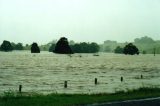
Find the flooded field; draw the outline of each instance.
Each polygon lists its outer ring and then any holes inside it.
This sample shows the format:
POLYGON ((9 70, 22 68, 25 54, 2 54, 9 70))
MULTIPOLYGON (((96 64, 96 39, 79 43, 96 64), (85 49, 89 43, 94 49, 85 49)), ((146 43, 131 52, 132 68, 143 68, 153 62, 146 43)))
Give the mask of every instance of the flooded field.
POLYGON ((153 86, 160 87, 160 55, 153 56, 152 54, 128 56, 122 54, 118 54, 100 53, 100 56, 93 56, 93 54, 74 54, 71 56, 66 55, 62 55, 46 52, 42 52, 39 54, 31 54, 30 51, 16 51, 12 52, 4 53, 6 52, 0 52, 0 93, 9 90, 17 91, 20 84, 23 86, 22 91, 27 92, 52 93, 50 92, 59 93, 109 93, 114 92, 120 90, 124 90, 133 89, 145 86, 153 86), (64 88, 64 81, 68 81, 68 88, 64 88), (98 83, 96 86, 93 82, 96 77, 98 79, 98 83), (122 76, 124 80, 122 83, 120 80, 121 76, 122 76), (144 77, 141 79, 141 75, 144 77))

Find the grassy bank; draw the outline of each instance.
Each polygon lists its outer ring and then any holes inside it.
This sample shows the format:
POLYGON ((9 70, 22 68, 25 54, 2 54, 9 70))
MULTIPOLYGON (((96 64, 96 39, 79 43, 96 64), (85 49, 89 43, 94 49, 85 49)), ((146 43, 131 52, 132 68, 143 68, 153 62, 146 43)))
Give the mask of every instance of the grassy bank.
POLYGON ((68 106, 79 105, 97 103, 107 102, 116 101, 126 100, 144 98, 155 97, 159 97, 160 95, 160 88, 141 88, 134 90, 130 90, 127 92, 119 92, 112 94, 52 94, 46 95, 36 94, 28 95, 21 93, 23 94, 16 94, 12 92, 5 92, 3 96, 0 97, 0 106, 68 106))

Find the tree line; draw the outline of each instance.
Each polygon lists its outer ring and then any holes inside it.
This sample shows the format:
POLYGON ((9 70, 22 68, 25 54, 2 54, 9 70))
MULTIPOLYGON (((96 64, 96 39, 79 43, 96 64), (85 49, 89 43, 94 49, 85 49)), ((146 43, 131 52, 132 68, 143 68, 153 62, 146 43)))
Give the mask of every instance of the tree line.
MULTIPOLYGON (((147 36, 146 36, 139 38, 135 38, 133 42, 132 41, 131 43, 137 47, 139 49, 139 53, 146 54, 153 54, 154 52, 154 51, 158 54, 160 54, 160 40, 154 40, 151 38, 147 36)), ((128 42, 120 43, 116 41, 107 40, 105 41, 104 42, 104 43, 99 45, 100 47, 100 52, 108 52, 112 53, 110 52, 114 53, 113 52, 117 53, 121 52, 119 53, 124 53, 122 52, 124 47, 128 44, 130 43, 130 42, 128 42)))
POLYGON ((50 52, 61 53, 67 54, 68 53, 94 53, 99 52, 99 48, 100 48, 98 44, 94 42, 90 43, 83 42, 81 43, 73 43, 73 40, 71 45, 69 45, 68 39, 64 37, 60 38, 57 42, 51 43, 47 43, 49 44, 45 45, 38 46, 38 44, 34 42, 34 43, 30 45, 26 44, 24 47, 22 43, 18 43, 16 44, 12 42, 5 40, 3 42, 0 47, 0 50, 3 51, 8 52, 14 50, 31 50, 31 53, 39 53, 41 49, 42 50, 46 50, 50 52))
POLYGON ((4 40, 2 44, 0 45, 0 49, 1 51, 5 51, 20 50, 26 50, 37 49, 39 53, 41 49, 41 51, 46 51, 58 53, 64 53, 67 51, 68 51, 67 53, 91 53, 104 52, 108 52, 121 53, 134 55, 135 54, 144 53, 142 54, 151 53, 160 53, 160 41, 155 41, 152 39, 146 36, 141 38, 137 38, 131 43, 117 43, 116 41, 112 41, 108 40, 103 43, 105 44, 102 44, 98 45, 98 44, 94 42, 90 43, 86 42, 76 43, 73 41, 68 41, 68 39, 64 37, 60 38, 58 41, 54 41, 47 43, 49 44, 37 46, 39 45, 36 43, 31 44, 33 45, 26 44, 24 47, 22 43, 15 43, 4 40))

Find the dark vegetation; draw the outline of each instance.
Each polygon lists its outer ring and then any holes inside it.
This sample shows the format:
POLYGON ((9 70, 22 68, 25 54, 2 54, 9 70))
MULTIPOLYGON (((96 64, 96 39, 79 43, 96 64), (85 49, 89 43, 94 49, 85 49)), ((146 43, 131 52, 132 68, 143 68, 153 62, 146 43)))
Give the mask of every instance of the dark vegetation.
POLYGON ((137 54, 138 56, 139 52, 139 51, 137 47, 131 43, 130 43, 126 45, 123 50, 123 53, 127 55, 127 54, 132 55, 137 54))
POLYGON ((9 41, 4 40, 0 48, 1 52, 2 51, 8 52, 13 50, 13 47, 9 41))
POLYGON ((128 92, 120 91, 116 93, 110 94, 72 94, 50 94, 46 95, 33 93, 29 95, 23 94, 18 94, 11 92, 5 92, 3 96, 0 97, 0 106, 71 106, 89 104, 98 103, 109 102, 127 100, 138 99, 154 97, 159 97, 160 95, 160 89, 158 88, 152 88, 144 87, 146 88, 141 88, 134 90, 129 90, 128 92))
MULTIPOLYGON (((53 52, 63 54, 73 54, 73 52, 69 45, 68 40, 67 38, 63 37, 61 38, 60 39, 56 44, 55 46, 55 50, 53 50, 53 52)), ((53 45, 52 44, 52 46, 53 46, 53 45)))
MULTIPOLYGON (((155 52, 156 54, 160 54, 160 40, 153 40, 152 38, 145 36, 143 37, 134 39, 134 42, 131 42, 132 44, 136 46, 139 50, 139 53, 146 54, 153 54, 154 50, 155 47, 155 52)), ((118 47, 123 48, 128 44, 130 43, 127 42, 123 43, 119 43, 115 41, 107 40, 105 41, 104 42, 104 43, 100 45, 100 51, 103 52, 111 52, 120 53, 118 52, 123 53, 119 51, 122 51, 119 49, 120 48, 118 47), (117 46, 119 50, 118 51, 116 50, 117 46)))
POLYGON ((13 50, 23 50, 24 48, 22 43, 18 43, 16 44, 12 42, 11 44, 13 48, 13 50))
POLYGON ((37 43, 33 43, 31 46, 31 53, 40 53, 40 48, 39 48, 37 43))
MULTIPOLYGON (((84 42, 76 43, 72 40, 68 41, 65 43, 69 46, 65 46, 69 49, 66 50, 69 51, 72 53, 88 53, 105 52, 120 53, 124 53, 124 47, 130 43, 127 42, 123 43, 119 43, 115 41, 106 40, 103 44, 99 44, 92 42, 93 43, 84 42), (71 51, 70 49, 71 47, 71 51)), ((134 45, 135 45, 138 50, 139 50, 139 53, 144 54, 160 54, 160 40, 154 40, 151 38, 146 36, 144 37, 134 39, 134 42, 130 42, 134 45)), ((16 44, 12 42, 9 44, 8 42, 7 44, 3 42, 1 45, 1 49, 0 50, 3 51, 21 50, 29 50, 31 49, 31 45, 27 44, 23 46, 23 44, 22 43, 18 43, 16 44), (6 46, 9 45, 11 46, 6 46)), ((57 43, 62 41, 58 41, 54 40, 44 45, 41 45, 39 46, 40 50, 44 51, 55 52, 61 51, 57 50, 59 51, 55 51, 55 47, 61 48, 62 46, 64 44, 62 44, 57 43), (61 44, 61 47, 60 46, 61 44)), ((137 54, 138 52, 137 53, 134 54, 137 54)))
POLYGON ((82 43, 77 43, 73 45, 71 45, 72 50, 76 53, 94 53, 99 52, 99 45, 98 44, 93 42, 92 43, 88 43, 84 42, 82 43))
POLYGON ((123 48, 119 46, 118 45, 114 51, 114 53, 118 53, 122 54, 124 49, 125 48, 123 48))

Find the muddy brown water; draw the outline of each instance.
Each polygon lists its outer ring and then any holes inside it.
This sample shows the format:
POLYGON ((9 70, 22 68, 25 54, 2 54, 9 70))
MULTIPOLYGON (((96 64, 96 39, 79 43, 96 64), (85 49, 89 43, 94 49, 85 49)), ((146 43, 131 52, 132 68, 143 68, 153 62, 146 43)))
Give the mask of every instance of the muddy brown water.
POLYGON ((30 51, 15 51, 11 52, 0 52, 0 93, 2 93, 9 90, 16 91, 18 90, 18 86, 22 84, 22 91, 28 92, 49 93, 53 92, 54 93, 112 93, 121 90, 135 89, 140 87, 149 86, 160 87, 160 55, 153 56, 152 54, 130 56, 128 55, 109 53, 100 53, 100 56, 93 56, 93 54, 73 54, 72 56, 56 54, 48 52, 42 52, 39 54, 31 54, 30 51), (64 81, 68 81, 68 88, 64 88, 64 81), (96 77, 98 79, 98 83, 96 86, 93 82, 96 77), (122 75, 123 79, 122 83, 120 79, 122 75), (144 77, 141 80, 141 75, 144 77))

